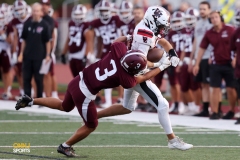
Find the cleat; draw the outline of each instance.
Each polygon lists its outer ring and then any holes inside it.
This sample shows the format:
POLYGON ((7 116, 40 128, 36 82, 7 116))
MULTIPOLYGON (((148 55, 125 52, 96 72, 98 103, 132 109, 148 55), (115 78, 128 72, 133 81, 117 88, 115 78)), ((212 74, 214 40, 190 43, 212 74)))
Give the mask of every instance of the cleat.
POLYGON ((235 123, 236 124, 240 124, 240 119, 239 117, 235 123))
POLYGON ((194 116, 201 117, 209 117, 209 112, 207 111, 203 111, 199 113, 194 115, 194 116))
POLYGON ((28 106, 32 106, 30 104, 28 104, 34 100, 30 97, 26 95, 23 95, 17 102, 16 107, 15 105, 16 110, 19 110, 20 108, 24 108, 28 106))
POLYGON ((226 115, 221 118, 224 119, 230 119, 234 118, 234 112, 230 111, 226 114, 226 115))
POLYGON ((214 113, 211 115, 210 115, 209 119, 212 120, 216 120, 220 119, 220 117, 219 113, 212 112, 214 113))
POLYGON ((194 145, 183 142, 183 140, 176 136, 174 139, 170 140, 168 140, 168 147, 171 149, 176 149, 183 150, 183 151, 187 150, 194 147, 192 146, 194 145))
POLYGON ((61 145, 63 144, 60 144, 57 150, 57 152, 65 155, 68 157, 75 157, 79 155, 75 154, 75 150, 71 147, 65 147, 61 145))

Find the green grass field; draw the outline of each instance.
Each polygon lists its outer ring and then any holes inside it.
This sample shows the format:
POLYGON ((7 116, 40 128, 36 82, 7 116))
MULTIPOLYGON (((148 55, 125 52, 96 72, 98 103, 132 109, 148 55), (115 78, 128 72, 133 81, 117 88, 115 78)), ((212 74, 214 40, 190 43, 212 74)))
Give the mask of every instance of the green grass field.
MULTIPOLYGON (((78 143, 74 148, 77 154, 81 156, 76 159, 95 160, 176 160, 240 160, 240 133, 235 131, 223 131, 211 129, 177 126, 173 126, 174 132, 185 141, 194 145, 193 149, 187 151, 171 150, 167 148, 167 140, 162 128, 159 127, 158 124, 148 124, 137 122, 130 122, 111 120, 100 120, 99 125, 96 131, 86 139, 78 143)), ((67 140, 76 129, 82 125, 81 118, 76 116, 64 116, 33 113, 12 111, 0 111, 0 159, 65 159, 69 159, 62 155, 57 153, 56 149, 59 144, 67 140), (30 153, 13 153, 13 143, 30 143, 30 153)))

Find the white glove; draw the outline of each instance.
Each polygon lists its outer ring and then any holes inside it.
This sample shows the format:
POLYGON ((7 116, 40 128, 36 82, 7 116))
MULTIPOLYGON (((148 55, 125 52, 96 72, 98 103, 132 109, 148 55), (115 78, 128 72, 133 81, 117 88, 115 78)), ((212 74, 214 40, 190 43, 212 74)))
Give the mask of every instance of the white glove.
POLYGON ((88 62, 89 65, 93 63, 95 63, 96 59, 96 57, 93 53, 89 53, 87 56, 88 62))
POLYGON ((158 67, 166 60, 164 59, 169 59, 168 54, 164 51, 163 56, 162 54, 162 58, 157 62, 153 64, 155 65, 152 67, 158 67))
POLYGON ((173 67, 177 67, 178 63, 179 65, 180 59, 178 57, 174 56, 172 58, 171 56, 170 62, 171 60, 171 64, 173 67))
POLYGON ((17 63, 18 59, 17 54, 15 51, 13 54, 12 52, 12 56, 10 60, 11 66, 13 66, 17 63))
POLYGON ((171 63, 169 59, 167 58, 165 58, 162 62, 162 63, 159 67, 161 71, 162 71, 171 65, 171 63))

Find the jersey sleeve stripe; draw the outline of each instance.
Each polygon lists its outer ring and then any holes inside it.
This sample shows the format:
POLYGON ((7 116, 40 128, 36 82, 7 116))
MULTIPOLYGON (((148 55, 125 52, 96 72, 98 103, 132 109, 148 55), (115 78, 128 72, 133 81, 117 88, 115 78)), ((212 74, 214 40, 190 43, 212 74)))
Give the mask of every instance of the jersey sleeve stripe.
POLYGON ((153 37, 153 33, 146 30, 140 29, 139 29, 137 33, 137 34, 151 38, 153 37))

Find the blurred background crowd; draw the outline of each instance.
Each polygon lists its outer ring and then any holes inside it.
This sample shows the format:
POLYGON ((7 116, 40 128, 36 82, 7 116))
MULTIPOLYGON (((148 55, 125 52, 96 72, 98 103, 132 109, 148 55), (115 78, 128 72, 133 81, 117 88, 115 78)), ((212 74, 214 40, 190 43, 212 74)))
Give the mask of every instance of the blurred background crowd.
MULTIPOLYGON (((141 21, 147 8, 153 5, 160 5, 171 13, 171 28, 166 38, 173 46, 182 61, 177 68, 170 68, 152 79, 171 103, 170 113, 204 117, 210 117, 210 119, 231 119, 240 116, 237 100, 240 85, 237 72, 238 68, 237 52, 239 52, 238 43, 232 44, 233 39, 240 42, 240 37, 233 37, 234 33, 240 24, 240 0, 211 0, 205 1, 197 0, 193 1, 181 0, 116 0, 112 1, 100 0, 57 0, 53 1, 47 0, 1 0, 0 9, 0 51, 1 87, 0 91, 2 100, 17 99, 25 93, 33 97, 47 97, 62 98, 62 93, 65 89, 63 84, 68 82, 87 66, 101 58, 109 52, 109 44, 119 36, 132 34, 135 26, 141 21), (219 36, 229 38, 225 43, 217 44, 210 38, 219 36), (48 24, 47 33, 36 36, 34 32, 41 33, 45 24, 39 24, 42 19, 48 24), (40 73, 39 70, 43 68, 42 61, 45 60, 47 73, 40 73), (216 36, 215 31, 207 33, 213 26, 216 30, 216 36), (222 104, 229 107, 223 110, 222 104), (28 33, 33 28, 32 36, 28 33), (32 24, 25 25, 28 20, 32 24), (225 57, 218 56, 227 53, 225 57), (221 46, 223 50, 217 51, 221 46), (225 34, 224 29, 229 30, 225 34)), ((95 102, 102 108, 107 107, 114 103, 122 103, 123 89, 120 87, 113 90, 109 89, 99 94, 95 102)), ((139 97, 138 102, 138 110, 156 113, 155 108, 146 102, 143 98, 139 97)))

